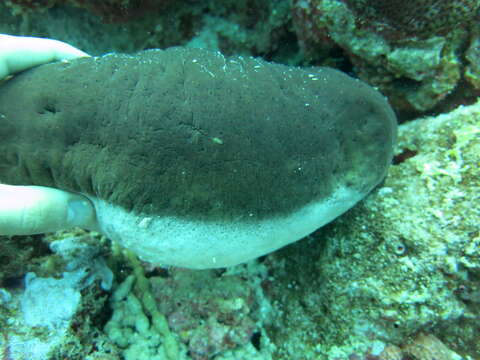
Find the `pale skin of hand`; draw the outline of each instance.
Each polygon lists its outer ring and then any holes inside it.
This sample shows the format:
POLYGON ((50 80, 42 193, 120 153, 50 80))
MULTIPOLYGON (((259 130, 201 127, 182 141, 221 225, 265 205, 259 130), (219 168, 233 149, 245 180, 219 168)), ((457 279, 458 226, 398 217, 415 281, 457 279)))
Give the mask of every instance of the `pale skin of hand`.
MULTIPOLYGON (((4 184, 0 184, 0 235, 26 235, 43 233, 72 228, 76 226, 93 230, 97 227, 94 207, 88 198, 82 195, 53 188, 38 186, 16 186, 4 184)), ((56 40, 40 38, 16 36, 0 34, 0 81, 19 72, 35 66, 55 61, 66 61, 80 57, 88 57, 88 54, 68 44, 56 40)))

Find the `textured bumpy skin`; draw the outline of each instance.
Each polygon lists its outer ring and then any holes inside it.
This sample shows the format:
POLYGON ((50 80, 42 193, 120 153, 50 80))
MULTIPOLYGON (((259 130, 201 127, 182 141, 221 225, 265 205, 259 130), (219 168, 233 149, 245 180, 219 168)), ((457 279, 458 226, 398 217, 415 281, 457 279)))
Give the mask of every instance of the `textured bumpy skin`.
MULTIPOLYGON (((325 218, 329 221, 370 191, 384 176, 392 156, 392 148, 396 135, 396 123, 394 115, 384 98, 372 88, 337 71, 326 68, 299 69, 242 56, 225 58, 220 54, 197 49, 174 48, 165 51, 151 50, 133 56, 116 54, 46 65, 27 71, 4 84, 0 90, 0 181, 11 184, 31 184, 49 186, 82 193, 100 201, 97 212, 110 204, 124 212, 137 215, 144 229, 152 219, 176 219, 207 224, 256 224, 269 219, 288 217, 306 206, 327 201, 336 191, 345 189, 360 195, 334 214, 325 218)), ((304 236, 326 221, 322 221, 294 236, 304 236)), ((267 251, 298 239, 293 238, 260 251, 267 251)), ((174 231, 181 237, 181 226, 174 231)))

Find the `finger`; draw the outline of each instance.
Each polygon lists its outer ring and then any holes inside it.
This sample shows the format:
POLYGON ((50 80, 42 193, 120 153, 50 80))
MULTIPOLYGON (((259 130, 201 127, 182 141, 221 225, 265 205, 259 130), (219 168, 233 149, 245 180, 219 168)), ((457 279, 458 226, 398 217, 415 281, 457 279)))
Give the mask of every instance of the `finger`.
POLYGON ((66 43, 57 40, 42 38, 16 36, 0 34, 0 80, 7 76, 32 67, 53 61, 68 60, 79 57, 88 57, 88 54, 66 43))
POLYGON ((96 226, 96 221, 94 208, 90 201, 84 196, 48 187, 34 186, 15 186, 0 184, 0 235, 25 235, 42 233, 55 231, 63 229, 68 229, 76 226, 93 230, 96 226))

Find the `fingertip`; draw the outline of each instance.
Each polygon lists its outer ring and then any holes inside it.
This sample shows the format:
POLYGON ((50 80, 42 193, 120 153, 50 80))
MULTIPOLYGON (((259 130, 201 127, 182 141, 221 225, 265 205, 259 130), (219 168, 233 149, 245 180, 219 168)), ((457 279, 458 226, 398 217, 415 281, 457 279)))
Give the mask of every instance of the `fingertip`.
POLYGON ((86 198, 82 196, 78 195, 73 195, 71 199, 68 201, 67 212, 67 218, 66 222, 72 227, 79 227, 87 229, 92 229, 96 227, 95 224, 96 218, 95 214, 95 210, 91 202, 86 198))
POLYGON ((22 186, 0 185, 0 235, 27 235, 58 231, 59 230, 70 229, 76 226, 94 230, 96 227, 96 218, 94 208, 89 199, 81 195, 53 188, 38 186, 22 186))

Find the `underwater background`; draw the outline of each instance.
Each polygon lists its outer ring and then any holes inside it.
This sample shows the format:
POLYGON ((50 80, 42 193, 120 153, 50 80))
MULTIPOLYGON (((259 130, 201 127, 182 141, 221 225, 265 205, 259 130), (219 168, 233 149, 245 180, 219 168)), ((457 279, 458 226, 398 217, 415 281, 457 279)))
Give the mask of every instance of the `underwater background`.
POLYGON ((132 53, 146 49, 180 46, 218 50, 227 55, 250 55, 293 66, 331 66, 369 83, 386 96, 399 118, 399 137, 393 162, 383 183, 352 209, 305 239, 251 262, 226 269, 192 270, 146 264, 100 235, 77 229, 45 235, 4 237, 0 242, 0 360, 69 359, 105 360, 109 359, 278 360, 326 359, 417 360, 480 359, 480 103, 476 103, 480 88, 480 2, 471 0, 414 0, 409 2, 362 0, 240 0, 234 1, 160 0, 11 0, 0 3, 0 33, 44 37, 62 40, 95 56, 111 52, 132 53))

